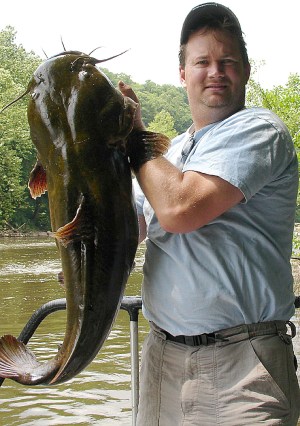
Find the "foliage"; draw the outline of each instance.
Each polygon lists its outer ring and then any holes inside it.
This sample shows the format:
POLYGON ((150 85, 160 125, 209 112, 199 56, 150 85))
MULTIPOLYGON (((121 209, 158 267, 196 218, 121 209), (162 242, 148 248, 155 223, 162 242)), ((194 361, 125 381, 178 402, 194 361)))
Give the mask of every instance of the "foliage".
MULTIPOLYGON (((295 222, 298 223, 300 223, 300 187, 299 185, 298 190, 297 200, 296 213, 295 222)), ((298 160, 298 164, 300 164, 300 152, 299 148, 297 154, 298 160)))
MULTIPOLYGON (((1 202, 0 227, 5 223, 9 222, 18 227, 13 215, 20 210, 21 205, 27 206, 28 191, 26 189, 26 182, 35 157, 35 150, 30 139, 26 115, 26 105, 27 101, 25 97, 1 113, 0 126, 1 163, 0 168, 2 177, 0 198, 1 202)), ((6 27, 6 29, 0 32, 0 104, 1 108, 9 103, 20 95, 26 90, 30 76, 41 60, 32 53, 27 53, 22 46, 15 45, 15 32, 12 27, 6 27)), ((28 208, 25 217, 29 214, 28 208)))
POLYGON ((251 79, 248 86, 247 97, 247 102, 248 106, 261 106, 269 109, 275 112, 284 122, 287 126, 293 139, 295 146, 300 150, 300 74, 290 74, 288 81, 286 86, 278 86, 268 90, 264 90, 258 83, 251 79))
POLYGON ((24 89, 26 88, 30 77, 31 77, 33 70, 41 63, 41 59, 32 52, 26 52, 22 45, 16 45, 15 41, 16 33, 13 27, 9 26, 0 32, 0 60, 1 66, 10 72, 13 77, 14 82, 24 89))
POLYGON ((293 237, 293 249, 292 256, 296 258, 299 258, 300 250, 300 235, 299 228, 298 230, 296 226, 293 237))
POLYGON ((1 175, 0 184, 0 226, 5 225, 11 218, 15 210, 15 206, 20 204, 22 199, 22 187, 20 184, 20 165, 21 161, 13 150, 11 150, 2 143, 0 141, 0 177, 1 175))
POLYGON ((154 119, 149 125, 147 129, 147 130, 155 132, 159 132, 164 134, 170 138, 168 139, 173 139, 177 134, 176 130, 174 128, 174 120, 169 112, 163 110, 156 114, 156 115, 154 119))

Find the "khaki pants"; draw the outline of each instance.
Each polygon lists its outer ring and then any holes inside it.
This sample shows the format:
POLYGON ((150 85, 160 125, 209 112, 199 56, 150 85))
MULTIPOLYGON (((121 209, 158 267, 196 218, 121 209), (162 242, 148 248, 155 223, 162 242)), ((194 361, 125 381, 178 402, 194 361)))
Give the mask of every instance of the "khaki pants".
POLYGON ((138 426, 169 426, 190 425, 209 426, 218 425, 222 426, 267 425, 280 425, 295 426, 299 417, 300 403, 300 395, 298 382, 295 371, 293 349, 290 336, 286 335, 286 327, 283 322, 254 324, 248 327, 245 325, 221 331, 220 335, 227 340, 204 346, 191 346, 166 340, 166 334, 152 323, 150 332, 144 343, 141 367, 140 399, 137 422, 138 426))

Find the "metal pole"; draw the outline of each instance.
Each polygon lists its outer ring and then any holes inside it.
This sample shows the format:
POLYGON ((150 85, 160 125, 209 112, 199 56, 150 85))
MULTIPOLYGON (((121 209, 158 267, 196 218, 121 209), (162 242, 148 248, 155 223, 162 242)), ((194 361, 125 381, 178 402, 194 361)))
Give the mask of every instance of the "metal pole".
POLYGON ((139 396, 139 362, 138 339, 138 321, 130 321, 130 334, 131 356, 131 390, 132 412, 132 426, 136 426, 136 421, 138 408, 139 396))
POLYGON ((132 426, 136 426, 136 421, 138 408, 139 394, 139 359, 138 336, 138 319, 139 309, 141 309, 142 305, 141 297, 133 296, 124 297, 121 305, 121 309, 126 310, 130 317, 130 336, 131 358, 131 391, 132 413, 132 426))

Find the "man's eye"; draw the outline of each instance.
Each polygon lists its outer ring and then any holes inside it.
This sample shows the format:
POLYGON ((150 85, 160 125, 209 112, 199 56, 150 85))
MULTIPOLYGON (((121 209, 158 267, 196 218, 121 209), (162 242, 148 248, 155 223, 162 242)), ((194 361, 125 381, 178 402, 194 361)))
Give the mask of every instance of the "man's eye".
POLYGON ((222 62, 224 64, 232 64, 236 62, 236 61, 231 58, 225 58, 227 59, 223 59, 222 62))

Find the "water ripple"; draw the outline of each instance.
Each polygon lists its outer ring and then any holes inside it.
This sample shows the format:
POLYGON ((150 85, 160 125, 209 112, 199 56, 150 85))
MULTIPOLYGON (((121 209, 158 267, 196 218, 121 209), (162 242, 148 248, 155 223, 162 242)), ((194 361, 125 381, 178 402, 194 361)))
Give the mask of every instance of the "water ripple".
POLYGON ((12 263, 6 265, 0 269, 0 275, 9 275, 13 274, 14 275, 27 274, 38 275, 53 274, 57 274, 61 269, 61 264, 59 260, 45 260, 42 262, 37 262, 31 261, 26 264, 22 263, 12 263))

